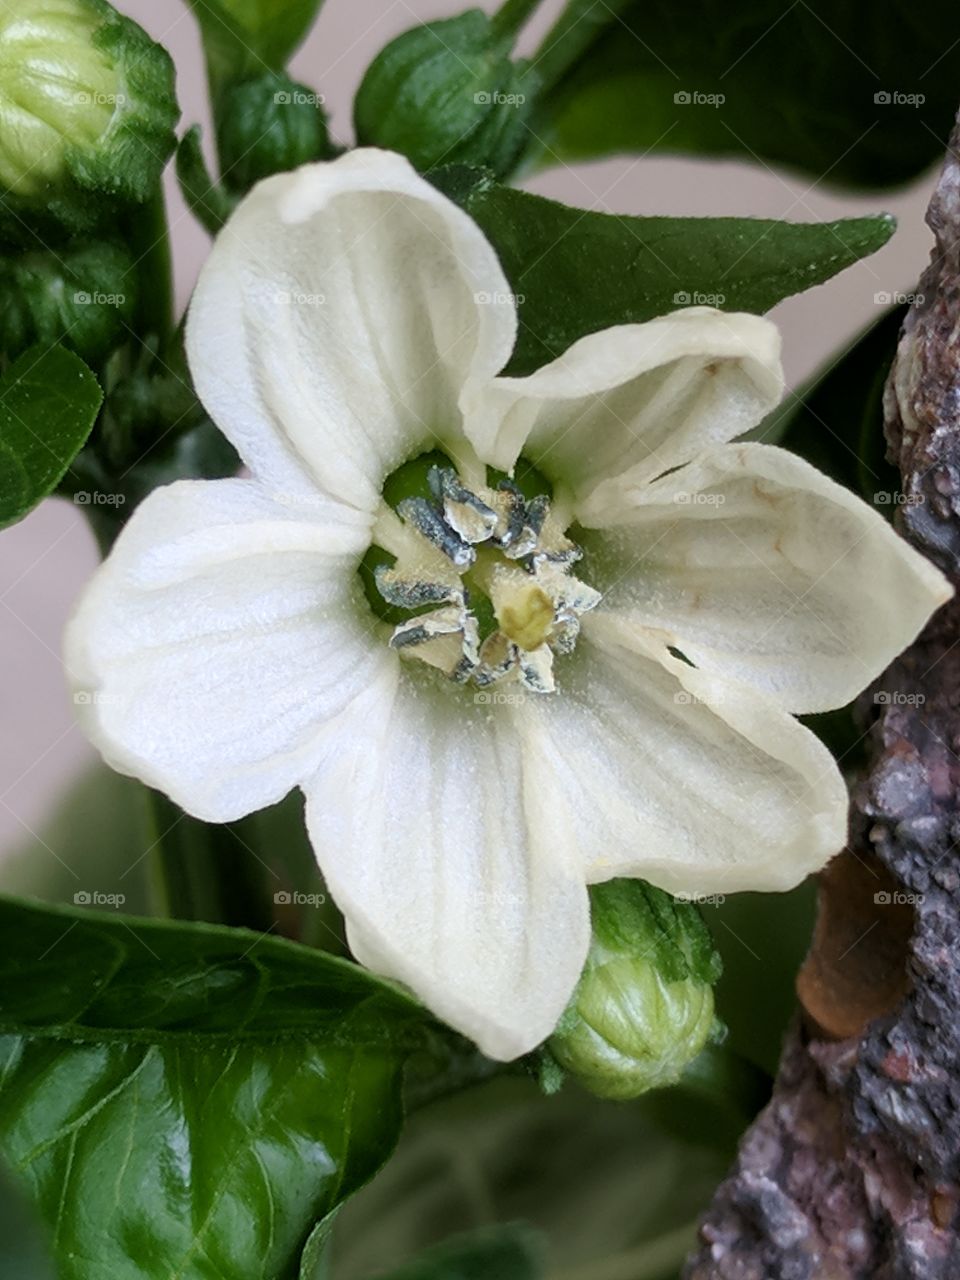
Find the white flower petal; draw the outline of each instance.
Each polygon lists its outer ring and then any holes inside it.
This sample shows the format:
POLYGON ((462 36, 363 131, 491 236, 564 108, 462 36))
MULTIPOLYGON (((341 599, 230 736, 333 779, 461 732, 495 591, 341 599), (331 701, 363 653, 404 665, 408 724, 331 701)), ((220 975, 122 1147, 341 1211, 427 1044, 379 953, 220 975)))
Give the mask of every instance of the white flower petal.
POLYGON ((624 483, 620 496, 583 519, 603 529, 587 535, 593 584, 604 591, 604 608, 657 632, 700 668, 747 683, 793 713, 818 712, 844 705, 877 676, 914 638, 952 590, 940 572, 906 543, 876 511, 794 455, 771 446, 750 443, 722 446, 652 484, 624 483))
POLYGON ((772 323, 758 316, 697 308, 678 311, 641 324, 619 326, 586 336, 571 346, 562 356, 526 378, 498 378, 486 386, 471 382, 462 395, 466 433, 483 460, 509 472, 521 452, 557 482, 565 482, 581 500, 599 484, 633 467, 649 479, 692 458, 704 446, 730 440, 756 425, 782 395, 779 333, 772 323))
POLYGON ((353 566, 366 543, 368 519, 318 498, 310 509, 278 507, 253 480, 184 481, 155 491, 141 504, 86 589, 65 637, 65 664, 85 730, 112 766, 160 789, 194 815, 212 822, 228 821, 278 800, 315 768, 322 732, 360 690, 390 677, 397 660, 370 625, 372 618, 355 596, 359 583, 353 566))
POLYGON ((364 510, 373 509, 385 475, 412 455, 445 442, 453 452, 460 435, 457 396, 469 375, 484 381, 500 370, 512 351, 517 318, 497 256, 474 222, 418 175, 402 156, 374 150, 355 150, 334 161, 312 165, 265 180, 242 202, 215 242, 194 294, 187 329, 189 363, 202 401, 254 473, 274 491, 297 494, 315 486, 364 510))
POLYGON ((558 667, 558 696, 528 702, 528 757, 537 764, 530 785, 562 799, 557 821, 575 834, 587 878, 594 883, 618 876, 639 876, 672 893, 701 894, 790 889, 842 848, 846 837, 847 794, 836 763, 812 732, 751 690, 697 670, 652 648, 642 634, 601 613, 586 615, 578 653, 558 667))
POLYGON ((393 707, 358 703, 312 781, 306 784, 308 830, 331 893, 347 919, 351 945, 362 963, 409 986, 438 1015, 475 1040, 489 1056, 507 1061, 533 1048, 551 1033, 579 978, 589 943, 588 893, 567 832, 558 826, 549 795, 530 788, 524 779, 520 744, 508 708, 477 705, 462 689, 436 685, 404 673, 393 707))

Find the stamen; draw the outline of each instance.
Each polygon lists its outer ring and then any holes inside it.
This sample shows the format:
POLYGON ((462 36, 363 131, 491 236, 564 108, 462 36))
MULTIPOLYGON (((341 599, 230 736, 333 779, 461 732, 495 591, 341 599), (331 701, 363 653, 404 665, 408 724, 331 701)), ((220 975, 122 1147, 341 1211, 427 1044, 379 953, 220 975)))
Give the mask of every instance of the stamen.
POLYGON ((378 566, 374 578, 379 593, 391 606, 413 610, 433 606, 395 627, 390 643, 403 657, 415 658, 442 671, 459 683, 471 679, 480 686, 514 680, 532 693, 554 692, 554 654, 570 654, 577 643, 581 615, 599 604, 601 594, 568 573, 569 566, 581 557, 581 550, 567 538, 544 493, 527 500, 513 481, 503 480, 496 489, 469 490, 453 468, 433 464, 425 477, 432 498, 404 497, 395 508, 407 527, 443 553, 444 560, 422 543, 398 556, 395 567, 378 566), (492 629, 480 643, 480 616, 492 629))

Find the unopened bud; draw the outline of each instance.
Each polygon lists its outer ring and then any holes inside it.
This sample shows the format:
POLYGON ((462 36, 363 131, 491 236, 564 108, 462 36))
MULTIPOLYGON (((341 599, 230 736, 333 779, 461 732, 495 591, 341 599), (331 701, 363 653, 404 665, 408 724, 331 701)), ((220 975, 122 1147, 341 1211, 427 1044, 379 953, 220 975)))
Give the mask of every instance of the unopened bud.
POLYGON ((15 213, 21 209, 49 213, 72 226, 94 223, 94 195, 140 201, 150 197, 174 145, 173 128, 178 116, 170 57, 133 22, 117 13, 105 0, 6 0, 0 8, 0 180, 4 204, 15 213))
POLYGON ((607 1098, 628 1099, 678 1080, 687 1064, 701 1052, 715 1026, 712 984, 719 977, 720 961, 697 909, 639 881, 617 880, 591 889, 593 940, 581 981, 548 1046, 558 1063, 594 1093, 607 1098))

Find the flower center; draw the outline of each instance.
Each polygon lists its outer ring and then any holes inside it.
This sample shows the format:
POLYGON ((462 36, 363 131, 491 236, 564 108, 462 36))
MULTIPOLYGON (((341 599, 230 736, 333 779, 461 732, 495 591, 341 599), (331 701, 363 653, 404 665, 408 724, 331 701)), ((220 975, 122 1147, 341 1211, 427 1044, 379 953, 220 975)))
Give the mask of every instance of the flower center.
MULTIPOLYGON (((459 684, 471 681, 480 686, 516 681, 533 692, 548 693, 554 691, 553 657, 571 652, 576 644, 582 614, 598 605, 601 594, 573 576, 569 569, 583 554, 567 537, 544 492, 527 497, 515 482, 505 477, 495 484, 466 485, 452 465, 434 464, 426 472, 425 494, 400 498, 395 505, 399 538, 385 539, 394 543, 395 564, 377 564, 373 578, 380 597, 403 617, 395 626, 389 642, 404 657, 439 669, 459 684)), ((388 502, 397 487, 390 479, 384 489, 388 502)))

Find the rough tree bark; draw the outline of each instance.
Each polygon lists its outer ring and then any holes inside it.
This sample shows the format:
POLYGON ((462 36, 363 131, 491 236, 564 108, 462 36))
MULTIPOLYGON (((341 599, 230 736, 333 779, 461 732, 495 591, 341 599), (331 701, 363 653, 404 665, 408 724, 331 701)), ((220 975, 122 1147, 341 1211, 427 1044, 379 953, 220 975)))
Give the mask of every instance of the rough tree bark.
MULTIPOLYGON (((956 1280, 960 1275, 960 750, 960 603, 956 598, 936 615, 918 640, 859 701, 864 723, 871 719, 869 768, 852 795, 850 845, 822 877, 816 933, 798 985, 802 1010, 787 1039, 772 1099, 745 1135, 734 1170, 720 1187, 700 1229, 701 1245, 685 1265, 686 1280, 956 1280)), ((956 129, 926 218, 937 242, 902 331, 885 394, 885 425, 889 455, 902 471, 899 530, 960 586, 960 126, 956 129)))

